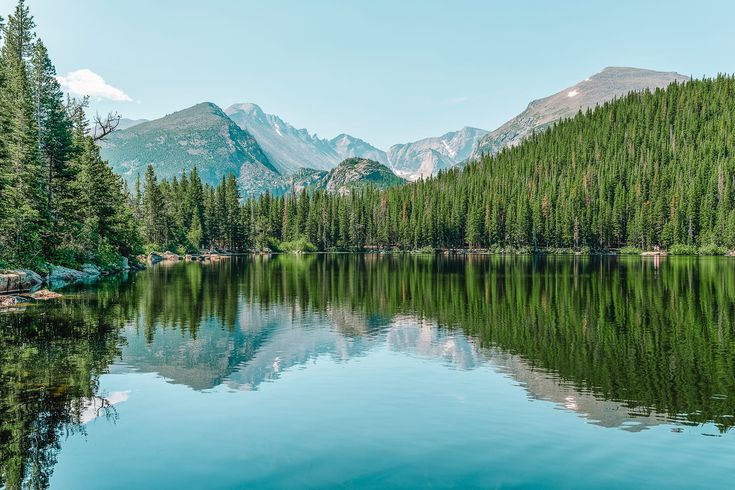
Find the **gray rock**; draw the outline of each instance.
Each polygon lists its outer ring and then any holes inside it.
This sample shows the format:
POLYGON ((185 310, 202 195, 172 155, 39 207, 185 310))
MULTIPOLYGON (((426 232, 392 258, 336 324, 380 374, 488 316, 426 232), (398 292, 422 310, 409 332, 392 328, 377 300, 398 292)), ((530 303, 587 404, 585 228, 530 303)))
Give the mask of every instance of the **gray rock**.
POLYGON ((177 254, 170 251, 167 251, 162 254, 164 260, 169 261, 179 261, 181 257, 177 254))
POLYGON ((97 276, 101 275, 102 271, 96 266, 92 264, 82 264, 82 272, 91 276, 97 276))
POLYGON ((11 270, 0 273, 0 294, 5 294, 13 292, 18 292, 30 290, 42 284, 43 280, 38 274, 29 270, 22 269, 18 270, 11 270))
POLYGON ((14 306, 18 303, 17 298, 18 297, 12 296, 0 296, 0 309, 6 308, 10 308, 14 306))
POLYGON ((59 266, 52 266, 48 278, 48 284, 53 288, 59 288, 73 283, 91 279, 98 277, 100 275, 59 266))
POLYGON ((37 273, 31 270, 26 269, 22 269, 21 272, 25 275, 26 281, 30 283, 29 290, 39 286, 43 283, 43 278, 37 273))

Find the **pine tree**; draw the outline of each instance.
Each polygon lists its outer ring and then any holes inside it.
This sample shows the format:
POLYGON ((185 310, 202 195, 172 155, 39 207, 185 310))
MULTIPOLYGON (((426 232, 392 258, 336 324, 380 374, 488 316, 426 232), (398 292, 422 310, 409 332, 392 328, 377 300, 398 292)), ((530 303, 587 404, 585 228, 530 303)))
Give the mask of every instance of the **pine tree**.
POLYGON ((146 242, 157 247, 165 245, 164 240, 165 230, 164 232, 165 220, 163 214, 164 204, 162 195, 152 165, 148 165, 144 179, 144 187, 142 211, 142 225, 143 235, 146 242))
POLYGON ((3 143, 6 161, 3 165, 7 180, 1 190, 0 201, 5 209, 0 224, 0 248, 5 259, 14 262, 32 263, 41 257, 41 229, 44 215, 42 179, 37 130, 34 118, 29 79, 29 62, 31 58, 35 24, 24 2, 20 1, 4 27, 4 43, 0 57, 3 75, 3 89, 0 95, 0 108, 3 143))
POLYGON ((46 254, 51 254, 52 245, 59 242, 59 227, 64 225, 60 222, 62 216, 60 208, 70 190, 70 186, 75 174, 68 162, 72 149, 71 125, 66 114, 61 90, 55 77, 56 73, 41 39, 34 44, 32 63, 31 78, 33 106, 38 136, 39 150, 44 164, 43 189, 47 199, 45 205, 47 229, 43 236, 46 254))

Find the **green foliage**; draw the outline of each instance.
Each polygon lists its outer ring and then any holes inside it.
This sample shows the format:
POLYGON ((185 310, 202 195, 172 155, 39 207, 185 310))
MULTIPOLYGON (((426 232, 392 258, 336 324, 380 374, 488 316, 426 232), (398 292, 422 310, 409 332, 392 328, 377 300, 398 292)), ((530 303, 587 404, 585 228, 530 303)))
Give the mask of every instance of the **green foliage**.
POLYGON ((21 0, 2 31, 3 44, 0 53, 0 203, 0 259, 8 264, 38 269, 51 259, 72 267, 89 260, 103 264, 132 253, 139 247, 138 233, 129 204, 129 198, 122 181, 101 158, 93 138, 87 134, 88 124, 84 116, 86 101, 64 100, 45 46, 35 35, 33 17, 21 0))
POLYGON ((698 248, 698 254, 704 256, 719 256, 727 254, 727 249, 723 247, 712 244, 704 245, 698 248))
POLYGON ((98 246, 93 258, 93 262, 95 263, 103 269, 112 270, 118 269, 121 263, 122 258, 117 248, 103 240, 98 246))
POLYGON ((161 252, 163 248, 166 248, 156 244, 150 243, 146 243, 143 247, 142 252, 143 250, 143 254, 147 255, 153 252, 161 252))
POLYGON ((234 176, 223 178, 217 187, 202 183, 196 168, 187 174, 159 182, 150 164, 147 168, 142 189, 134 204, 133 214, 139 217, 141 234, 146 244, 145 251, 180 250, 184 253, 189 252, 198 253, 201 248, 215 248, 238 252, 248 250, 252 244, 250 216, 242 202, 237 183, 234 176))
POLYGON ((286 242, 281 242, 278 248, 280 251, 293 253, 300 252, 316 252, 317 248, 314 244, 310 242, 306 236, 300 236, 294 240, 286 242))
POLYGON ((251 228, 259 233, 255 241, 264 244, 264 235, 286 242, 303 233, 321 250, 356 250, 392 247, 411 250, 427 246, 439 249, 478 248, 506 252, 532 252, 538 250, 569 250, 584 253, 622 248, 648 250, 659 244, 664 250, 673 244, 699 247, 712 245, 729 250, 735 248, 735 154, 731 150, 735 119, 735 79, 726 75, 629 95, 560 123, 520 144, 462 168, 441 172, 437 177, 383 190, 369 186, 341 195, 320 191, 261 197, 246 204, 251 228))
POLYGON ((668 248, 668 253, 671 255, 689 255, 689 256, 698 254, 698 250, 696 246, 692 245, 679 244, 675 244, 668 248))
POLYGON ((621 248, 620 247, 619 254, 622 255, 640 255, 642 252, 642 250, 634 246, 625 246, 621 248))

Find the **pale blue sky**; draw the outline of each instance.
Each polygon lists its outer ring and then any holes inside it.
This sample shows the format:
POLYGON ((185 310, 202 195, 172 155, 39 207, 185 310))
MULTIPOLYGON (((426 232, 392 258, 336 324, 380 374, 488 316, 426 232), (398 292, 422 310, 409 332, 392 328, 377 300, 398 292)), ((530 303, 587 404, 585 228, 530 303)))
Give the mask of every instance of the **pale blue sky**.
MULTIPOLYGON (((530 100, 556 92, 608 66, 632 66, 678 72, 695 77, 735 71, 734 1, 567 1, 366 1, 280 1, 27 0, 60 75, 87 68, 131 98, 132 102, 100 100, 95 105, 102 111, 114 108, 128 118, 155 118, 205 100, 224 107, 234 102, 254 102, 291 123, 328 138, 345 131, 383 148, 469 126, 493 129, 522 110, 530 100)), ((6 18, 16 1, 0 0, 0 13, 6 18)))

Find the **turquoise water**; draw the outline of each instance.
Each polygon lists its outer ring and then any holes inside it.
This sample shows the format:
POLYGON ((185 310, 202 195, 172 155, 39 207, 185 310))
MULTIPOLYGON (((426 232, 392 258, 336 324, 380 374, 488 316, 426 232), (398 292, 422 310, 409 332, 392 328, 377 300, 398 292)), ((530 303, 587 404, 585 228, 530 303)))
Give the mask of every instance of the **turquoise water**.
POLYGON ((732 431, 735 395, 735 262, 723 259, 644 260, 640 259, 376 257, 347 255, 240 259, 214 264, 178 264, 158 267, 127 278, 68 291, 65 300, 3 315, 1 436, 4 481, 11 487, 20 481, 58 488, 203 488, 610 487, 718 488, 730 486, 735 450, 732 431))

